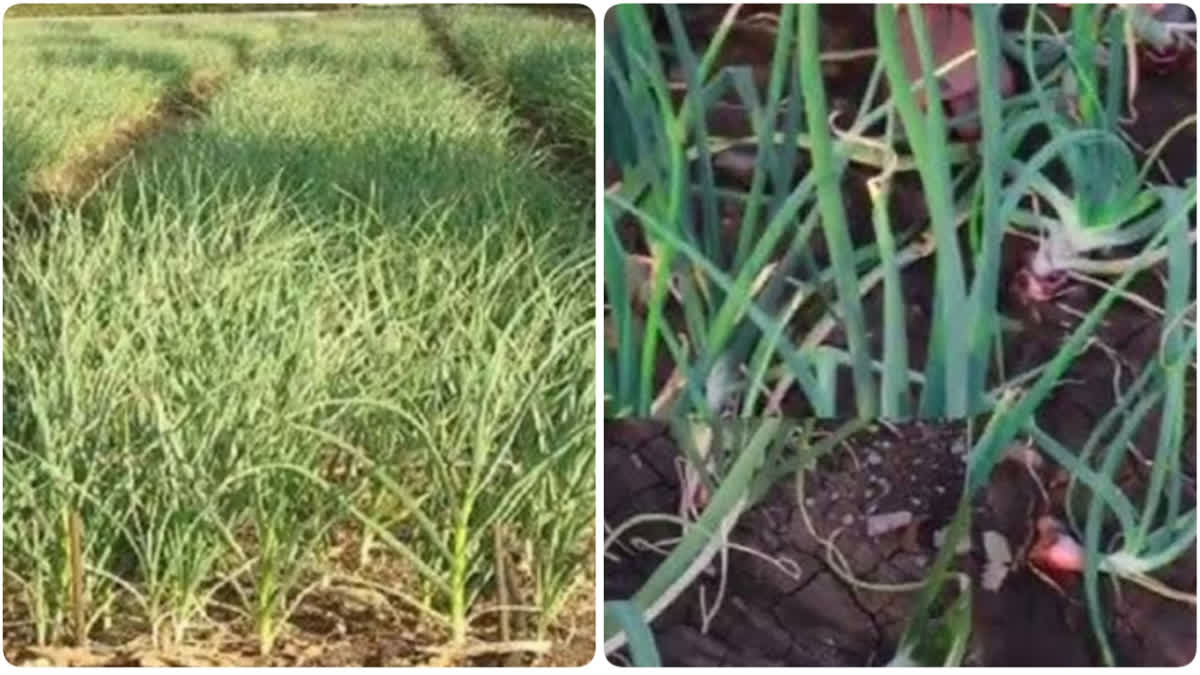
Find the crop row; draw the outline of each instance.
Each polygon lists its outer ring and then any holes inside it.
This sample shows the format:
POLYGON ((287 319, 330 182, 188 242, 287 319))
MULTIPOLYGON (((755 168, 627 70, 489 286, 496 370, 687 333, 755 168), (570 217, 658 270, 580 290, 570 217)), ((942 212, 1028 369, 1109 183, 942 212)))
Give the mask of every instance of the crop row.
POLYGON ((457 60, 468 76, 508 95, 520 112, 544 128, 549 144, 565 146, 588 169, 594 156, 595 56, 593 24, 513 8, 460 5, 439 7, 433 14, 438 29, 446 35, 457 60))
POLYGON ((244 25, 244 29, 221 27, 212 18, 201 21, 95 23, 19 21, 6 23, 4 34, 4 65, 5 97, 3 166, 5 203, 11 207, 31 191, 49 188, 53 170, 92 154, 123 123, 146 115, 165 93, 183 87, 194 72, 226 73, 236 66, 240 45, 271 37, 277 32, 265 23, 244 25))
POLYGON ((488 107, 447 71, 415 16, 399 13, 373 21, 276 22, 248 51, 252 57, 211 101, 207 117, 151 143, 87 209, 56 211, 45 229, 5 245, 5 587, 32 623, 32 639, 46 644, 69 637, 74 566, 64 547, 73 524, 81 525, 86 574, 86 628, 147 631, 158 644, 185 641, 213 622, 208 611, 217 601, 254 633, 263 652, 273 649, 300 603, 342 587, 381 586, 395 606, 460 643, 478 632, 474 620, 492 586, 493 528, 502 521, 513 551, 537 550, 528 560, 534 585, 520 601, 537 607, 535 631, 549 631, 588 562, 587 531, 593 517, 591 221, 540 167, 540 157, 515 142, 510 114, 488 107), (391 575, 398 563, 406 571, 403 585, 391 575), (342 563, 349 546, 357 565, 342 563))

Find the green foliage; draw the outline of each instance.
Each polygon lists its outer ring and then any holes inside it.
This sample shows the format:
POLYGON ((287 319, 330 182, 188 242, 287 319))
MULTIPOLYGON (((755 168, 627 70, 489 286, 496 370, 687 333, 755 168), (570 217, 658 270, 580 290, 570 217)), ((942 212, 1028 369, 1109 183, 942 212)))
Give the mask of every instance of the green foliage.
MULTIPOLYGON (((1194 177, 1179 186, 1151 180, 1151 162, 1194 115, 1164 133, 1139 170, 1116 122, 1124 99, 1123 8, 1102 25, 1092 11, 1076 5, 1072 35, 1033 32, 1035 8, 1024 31, 1000 32, 996 5, 971 8, 983 141, 974 153, 952 140, 942 106, 919 107, 900 48, 896 7, 875 8, 878 57, 855 115, 841 115, 832 134, 818 52, 816 8, 782 8, 765 88, 742 66, 712 69, 741 10, 731 7, 703 49, 693 45, 676 6, 662 7, 667 45, 659 44, 644 7, 625 5, 613 9, 605 36, 605 153, 622 171, 606 196, 604 242, 606 299, 605 406, 608 415, 710 420, 732 413, 744 419, 778 414, 784 396, 818 415, 981 419, 986 425, 972 445, 965 499, 977 494, 1019 434, 1029 434, 1094 497, 1074 514, 1090 560, 1085 576, 1089 610, 1106 661, 1111 661, 1097 575, 1109 573, 1178 599, 1148 574, 1176 558, 1195 538, 1195 508, 1187 506, 1180 457, 1189 413, 1183 404, 1186 373, 1194 370, 1194 177), (1083 352, 1103 339, 1101 324, 1135 279, 1157 265, 1165 281, 1166 301, 1157 309, 1164 335, 1159 357, 1141 366, 1144 382, 1124 392, 1112 419, 1082 448, 1068 448, 1036 427, 1037 413, 1053 393, 1069 386, 1070 370, 1083 352), (1017 228, 1035 230, 1043 241, 1028 273, 1079 271, 1107 275, 1111 282, 1047 361, 1014 373, 1003 363, 1010 320, 1001 316, 1002 252, 1017 228), (1117 488, 1114 476, 1137 429, 1158 422, 1154 475, 1139 509, 1117 488), (934 262, 932 310, 914 371, 906 267, 929 256, 934 262), (878 172, 867 181, 874 237, 851 239, 840 182, 849 161, 878 172), (901 232, 888 216, 892 179, 902 171, 918 174, 930 220, 901 232), (755 153, 748 188, 715 184, 712 156, 736 146, 755 153), (717 100, 743 105, 754 129, 744 138, 716 138, 704 125, 717 100), (1031 82, 1031 93, 1000 98, 1001 50, 1020 59, 1031 82), (621 234, 633 226, 646 238, 649 271, 642 280, 629 272, 635 260, 621 234), (1099 541, 1100 522, 1114 515, 1122 522, 1121 548, 1099 541), (860 300, 882 285, 878 313, 863 321, 860 300), (731 204, 739 217, 735 237, 723 229, 718 206, 731 204), (1052 163, 1066 164, 1069 185, 1061 188, 1042 173, 1052 163), (1038 131, 1052 134, 1028 156, 1020 153, 1038 131), (811 169, 797 176, 797 152, 811 156, 811 169), (667 386, 659 375, 665 365, 675 366, 667 386), (1097 54, 1110 54, 1102 75, 1097 54), (885 80, 891 95, 877 97, 885 80)), ((963 658, 971 589, 963 587, 949 609, 935 602, 949 579, 949 556, 942 556, 926 584, 896 662, 957 663, 963 658)), ((678 545, 652 578, 658 590, 691 582, 683 573, 697 551, 716 544, 713 525, 730 514, 712 502, 699 519, 708 529, 678 545)), ((922 66, 915 87, 938 88, 930 30, 916 11, 909 17, 922 66)), ((633 600, 660 612, 660 596, 642 597, 633 600)), ((762 451, 749 442, 733 454, 738 459, 762 451)), ((956 521, 961 536, 968 523, 965 507, 956 521)))
POLYGON ((130 15, 226 13, 255 12, 316 11, 328 11, 358 7, 358 3, 329 4, 323 3, 297 4, 292 3, 236 4, 173 3, 151 4, 116 3, 98 4, 87 4, 22 3, 10 6, 5 13, 5 18, 33 17, 130 15))
POLYGON ((255 21, 232 26, 221 26, 228 22, 206 16, 148 23, 135 20, 81 23, 46 21, 17 22, 4 27, 5 130, 4 157, 4 206, 15 209, 31 192, 52 183, 54 171, 91 154, 114 134, 114 129, 147 115, 166 92, 183 88, 194 73, 228 73, 236 69, 240 46, 252 42, 265 45, 276 39, 274 25, 255 21))
POLYGON ((573 20, 511 8, 462 5, 451 5, 428 10, 434 24, 448 39, 450 47, 468 77, 506 97, 517 111, 535 126, 541 143, 557 148, 571 171, 579 174, 580 192, 590 195, 593 189, 595 111, 595 46, 593 22, 573 20))
POLYGON ((514 114, 483 100, 449 74, 414 14, 390 13, 313 22, 272 19, 237 24, 201 17, 159 22, 97 22, 72 37, 56 26, 25 23, 30 58, 10 64, 36 91, 5 95, 5 124, 45 121, 44 150, 20 166, 35 166, 69 156, 111 119, 142 107, 169 76, 92 59, 81 65, 38 63, 37 53, 102 52, 122 34, 130 52, 172 55, 190 69, 216 51, 230 74, 205 117, 158 138, 117 168, 108 187, 82 208, 54 209, 39 227, 5 234, 4 305, 5 344, 4 515, 5 591, 27 608, 39 643, 65 640, 69 599, 61 522, 76 510, 84 521, 89 625, 96 628, 124 615, 152 629, 155 644, 185 641, 206 623, 216 597, 254 632, 264 653, 271 650, 297 608, 332 585, 384 584, 391 602, 459 643, 476 634, 480 604, 491 586, 491 526, 504 521, 516 545, 530 547, 537 638, 552 625, 592 556, 584 541, 594 519, 591 215, 513 134, 514 114), (98 115, 78 115, 72 94, 56 88, 77 83, 103 104, 98 115), (332 558, 348 537, 359 546, 360 571, 332 558), (404 585, 371 576, 378 564, 406 572, 404 585), (61 44, 33 38, 59 33, 61 44), (235 69, 239 48, 250 58, 235 69))

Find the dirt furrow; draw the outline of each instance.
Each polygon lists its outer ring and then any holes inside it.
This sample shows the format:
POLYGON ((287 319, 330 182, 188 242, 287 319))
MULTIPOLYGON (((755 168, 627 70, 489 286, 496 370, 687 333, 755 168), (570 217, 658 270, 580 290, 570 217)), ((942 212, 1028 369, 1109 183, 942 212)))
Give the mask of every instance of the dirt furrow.
POLYGON ((37 206, 73 205, 81 203, 101 188, 114 169, 154 139, 207 115, 209 103, 224 85, 228 74, 208 71, 198 71, 189 76, 184 83, 165 92, 146 112, 122 120, 115 124, 105 139, 95 146, 93 150, 61 165, 42 172, 35 179, 28 196, 37 206))

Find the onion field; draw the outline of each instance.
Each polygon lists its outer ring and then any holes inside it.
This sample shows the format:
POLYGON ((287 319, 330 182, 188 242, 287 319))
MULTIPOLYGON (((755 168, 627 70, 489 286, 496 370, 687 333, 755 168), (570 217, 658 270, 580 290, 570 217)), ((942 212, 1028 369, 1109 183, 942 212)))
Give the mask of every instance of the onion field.
MULTIPOLYGON (((6 20, 4 24, 4 645, 9 662, 58 665, 213 664, 228 665, 583 664, 593 653, 594 429, 594 199, 591 181, 553 162, 554 148, 591 134, 592 100, 531 120, 521 114, 522 87, 493 91, 461 73, 414 8, 364 8, 300 14, 6 20)), ((561 78, 591 97, 594 63, 581 60, 519 75, 556 87, 561 78)), ((571 21, 553 40, 594 45, 592 24, 571 21)), ((545 21, 528 9, 494 8, 513 27, 545 21)))

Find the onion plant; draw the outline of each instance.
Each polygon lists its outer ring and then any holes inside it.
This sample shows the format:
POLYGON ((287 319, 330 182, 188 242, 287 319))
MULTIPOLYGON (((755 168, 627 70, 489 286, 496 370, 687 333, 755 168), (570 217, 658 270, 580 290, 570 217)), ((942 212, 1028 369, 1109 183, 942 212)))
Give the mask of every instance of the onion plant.
MULTIPOLYGON (((949 167, 965 159, 955 148, 919 140, 935 132, 945 137, 946 121, 938 110, 920 113, 899 60, 898 44, 885 42, 866 97, 849 129, 834 136, 817 98, 824 85, 815 76, 801 77, 808 54, 802 49, 776 48, 765 104, 746 70, 727 68, 716 74, 706 72, 722 45, 720 29, 702 57, 687 57, 691 51, 674 7, 664 8, 685 73, 693 83, 676 112, 668 98, 669 87, 641 8, 616 11, 621 29, 608 44, 606 76, 612 96, 604 104, 615 130, 605 146, 622 163, 623 181, 609 190, 605 217, 606 277, 611 343, 606 354, 606 397, 609 413, 643 415, 685 410, 709 416, 732 396, 741 415, 754 415, 777 409, 782 395, 795 382, 815 412, 837 414, 837 371, 847 366, 854 375, 855 413, 868 418, 878 410, 903 411, 912 384, 921 385, 920 415, 958 417, 980 410, 989 393, 984 375, 994 344, 997 276, 999 246, 989 246, 972 289, 965 285, 965 260, 955 233, 965 218, 964 204, 955 201, 949 167), (895 233, 890 242, 851 246, 842 239, 844 211, 836 192, 825 189, 819 200, 817 185, 837 180, 849 161, 878 167, 882 183, 902 166, 920 171, 938 205, 932 239, 917 231, 895 233), (888 278, 889 316, 897 317, 899 270, 933 253, 945 291, 933 318, 931 345, 922 374, 910 372, 900 356, 906 333, 894 320, 881 356, 869 353, 866 325, 857 319, 862 296, 888 278), (704 112, 724 95, 734 95, 745 106, 757 132, 755 173, 747 194, 714 186, 704 112), (655 272, 646 307, 636 307, 624 272, 629 254, 616 231, 620 220, 637 219, 648 239, 655 272), (871 125, 894 116, 897 109, 913 139, 911 157, 864 135, 871 125), (724 196, 736 201, 741 214, 736 243, 722 245, 718 203, 724 196), (662 346, 667 349, 682 385, 674 399, 653 382, 662 346), (663 323, 670 279, 679 283, 685 342, 663 323), (943 338, 958 327, 954 312, 979 316, 979 336, 966 344, 943 338), (821 169, 796 176, 796 153, 827 144, 833 155, 818 152, 821 169), (790 319, 813 305, 830 317, 797 334, 788 327, 790 319), (833 255, 823 267, 810 250, 819 225, 833 255), (846 348, 827 343, 835 325, 846 335, 846 348), (885 76, 896 94, 875 106, 885 76), (880 401, 878 378, 887 363, 887 399, 880 401), (787 249, 781 260, 770 257, 781 246, 787 249)), ((797 16, 784 8, 779 41, 793 39, 797 16)), ((1004 226, 991 224, 992 240, 1004 226)), ((876 212, 886 218, 883 200, 876 212)), ((736 6, 724 25, 735 20, 736 6)))
POLYGON ((521 113, 544 128, 536 130, 540 142, 557 145, 562 152, 571 154, 569 165, 581 174, 581 189, 591 194, 594 187, 591 177, 595 150, 594 116, 595 104, 595 48, 593 24, 589 21, 577 21, 510 8, 462 5, 427 7, 427 16, 447 38, 468 77, 495 91, 503 93, 521 113), (555 73, 555 77, 546 77, 546 73, 555 73))
MULTIPOLYGON (((90 204, 53 209, 43 226, 4 233, 4 619, 28 620, 39 645, 146 633, 158 649, 184 644, 227 621, 269 655, 287 638, 295 615, 330 593, 371 587, 403 619, 431 626, 456 648, 470 647, 494 614, 491 527, 499 521, 533 582, 516 599, 542 649, 593 559, 586 546, 594 518, 593 238, 578 194, 544 165, 545 155, 518 142, 513 110, 483 101, 443 68, 445 62, 413 12, 390 12, 344 20, 288 24, 289 42, 252 34, 251 62, 217 96, 204 120, 156 140, 118 168, 90 204)), ((55 95, 42 115, 74 125, 55 95)), ((211 23, 188 27, 180 41, 195 31, 240 36, 211 23)))
MULTIPOLYGON (((640 666, 657 657, 647 626, 688 587, 718 554, 727 555, 728 535, 744 512, 760 502, 772 485, 784 478, 814 465, 819 458, 831 452, 851 434, 866 425, 864 421, 854 420, 842 424, 829 433, 817 433, 811 421, 805 424, 784 421, 777 418, 764 418, 757 420, 740 420, 712 425, 701 422, 677 420, 672 425, 672 434, 679 447, 705 455, 715 454, 723 456, 715 490, 700 516, 693 521, 683 520, 679 539, 665 559, 629 600, 610 600, 605 603, 605 652, 612 652, 628 643, 640 666)), ((629 529, 650 520, 680 521, 664 514, 642 514, 618 525, 605 535, 605 551, 629 529)))
MULTIPOLYGON (((1059 39, 1061 63, 1068 67, 1063 76, 1072 83, 1057 100, 1046 95, 1010 127, 1010 145, 1031 125, 1044 126, 1054 137, 1026 161, 1011 160, 1006 168, 1015 182, 1006 205, 1014 224, 1037 231, 1041 243, 1031 263, 1031 271, 1041 278, 1068 271, 1110 273, 1129 261, 1105 259, 1105 251, 1143 242, 1160 229, 1193 187, 1150 183, 1147 179, 1163 147, 1184 127, 1195 124, 1195 113, 1182 119, 1157 142, 1139 169, 1119 127, 1126 101, 1126 70, 1137 66, 1126 62, 1126 26, 1138 11, 1134 8, 1115 9, 1104 18, 1097 5, 1077 5, 1072 8, 1070 37, 1059 39), (1066 167, 1070 180, 1068 196, 1042 172, 1056 161, 1066 167), (1029 192, 1035 195, 1034 209, 1016 207, 1029 192), (1101 80, 1099 51, 1107 55, 1103 76, 1101 80)), ((1022 38, 1024 66, 1033 83, 1039 83, 1043 70, 1053 69, 1057 61, 1035 59, 1034 12, 1030 12, 1022 38)))
MULTIPOLYGON (((1107 645, 1097 569, 1153 586, 1147 574, 1177 556, 1195 534, 1178 470, 1185 419, 1184 380, 1194 370, 1192 268, 1194 178, 1183 185, 1151 183, 1152 162, 1193 115, 1165 134, 1138 168, 1120 124, 1129 63, 1121 57, 1127 16, 1074 8, 1070 33, 1035 32, 1036 7, 1023 31, 1001 32, 997 6, 972 6, 974 51, 936 64, 922 12, 907 7, 921 72, 910 73, 901 52, 896 6, 875 7, 876 61, 864 96, 851 119, 829 118, 819 62, 842 55, 817 52, 817 7, 782 7, 764 93, 742 66, 714 67, 742 7, 732 6, 703 49, 694 46, 676 6, 662 6, 669 45, 661 50, 642 6, 615 7, 606 30, 605 76, 606 156, 620 166, 621 178, 607 189, 603 240, 606 302, 605 407, 608 416, 660 416, 719 425, 778 412, 789 394, 819 416, 979 418, 955 532, 966 533, 969 505, 1017 434, 1028 434, 1097 498, 1075 513, 1090 561, 1084 582, 1098 640, 1107 645), (1142 365, 1145 382, 1127 391, 1111 423, 1122 430, 1071 449, 1039 429, 1037 413, 1083 351, 1095 343, 1102 320, 1139 274, 1166 261, 1167 288, 1160 362, 1142 365), (1055 355, 1023 372, 1007 372, 1002 357, 1009 320, 1000 313, 1005 238, 1032 228, 1043 239, 1031 271, 1103 272, 1112 278, 1055 355), (948 140, 952 123, 938 106, 918 107, 916 91, 938 90, 938 77, 965 57, 975 60, 982 141, 976 154, 948 140), (1130 507, 1112 480, 1130 433, 1159 401, 1164 404, 1152 484, 1141 508, 1130 507), (913 362, 905 269, 928 257, 934 264, 934 294, 925 347, 913 362), (876 171, 868 183, 874 236, 864 243, 851 240, 839 186, 849 163, 876 171), (890 185, 900 172, 916 172, 923 190, 930 221, 900 232, 888 216, 890 185), (719 100, 734 100, 745 109, 754 133, 744 138, 717 138, 707 132, 708 113, 719 100), (755 153, 745 189, 716 185, 714 156, 741 146, 755 153), (1031 91, 1002 100, 998 83, 1005 53, 1026 68, 1031 91), (628 223, 646 240, 647 282, 629 276, 628 223), (1126 519, 1120 546, 1099 544, 1106 509, 1126 519), (1020 149, 1041 130, 1054 137, 1028 157, 1020 149), (880 293, 880 315, 864 317, 863 296, 880 293), (735 233, 722 220, 721 205, 735 205, 735 233), (1049 181, 1050 166, 1066 167, 1066 186, 1049 181), (828 254, 821 260, 811 253, 819 232, 828 254), (851 382, 851 396, 838 396, 841 382, 851 382)), ((711 489, 712 500, 658 572, 628 604, 616 599, 608 607, 610 649, 627 635, 635 652, 653 660, 640 624, 685 583, 700 550, 713 553, 750 493, 748 480, 709 482, 715 467, 706 455, 687 452, 693 473, 711 489)), ((924 589, 896 662, 962 660, 970 589, 962 586, 948 615, 933 619, 951 571, 945 550, 924 589)), ((745 462, 755 464, 762 446, 744 443, 745 462)))
MULTIPOLYGON (((61 168, 87 155, 110 136, 112 127, 149 112, 164 92, 183 86, 194 72, 227 73, 235 67, 235 54, 226 41, 189 34, 187 40, 179 40, 165 25, 133 26, 124 21, 83 22, 26 20, 6 22, 4 36, 6 96, 5 101, 4 194, 5 206, 11 211, 23 206, 30 193, 64 188, 61 168), (56 86, 48 85, 52 76, 56 86)), ((245 30, 260 37, 265 26, 245 30)), ((239 32, 237 28, 224 27, 227 34, 239 32)))

